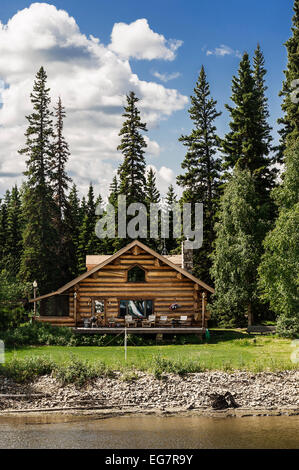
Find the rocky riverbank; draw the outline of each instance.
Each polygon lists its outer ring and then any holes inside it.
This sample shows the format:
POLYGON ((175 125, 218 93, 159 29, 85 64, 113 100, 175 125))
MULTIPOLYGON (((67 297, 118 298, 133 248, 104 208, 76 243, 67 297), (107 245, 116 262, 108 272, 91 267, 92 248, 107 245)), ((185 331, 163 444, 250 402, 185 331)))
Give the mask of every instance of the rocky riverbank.
POLYGON ((228 391, 232 394, 239 408, 226 410, 218 413, 225 415, 243 416, 253 414, 299 414, 299 371, 292 371, 251 373, 240 371, 229 373, 216 371, 189 374, 183 377, 168 373, 160 379, 155 379, 152 375, 139 372, 132 374, 115 373, 114 377, 101 377, 79 388, 74 385, 61 386, 55 378, 48 376, 44 376, 29 384, 16 384, 12 380, 0 377, 0 415, 8 412, 33 411, 59 411, 64 413, 87 410, 96 410, 106 416, 117 413, 157 413, 199 412, 213 415, 217 413, 212 409, 210 395, 217 393, 224 394, 228 391))

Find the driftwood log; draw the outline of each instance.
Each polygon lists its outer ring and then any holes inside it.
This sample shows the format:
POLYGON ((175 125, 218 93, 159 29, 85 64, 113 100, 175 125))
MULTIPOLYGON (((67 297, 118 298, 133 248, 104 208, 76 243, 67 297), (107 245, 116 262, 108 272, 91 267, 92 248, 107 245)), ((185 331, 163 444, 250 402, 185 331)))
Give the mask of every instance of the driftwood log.
POLYGON ((234 398, 230 392, 227 392, 223 395, 216 393, 209 395, 210 398, 212 402, 212 408, 215 409, 220 410, 228 408, 236 408, 240 406, 236 402, 234 398))

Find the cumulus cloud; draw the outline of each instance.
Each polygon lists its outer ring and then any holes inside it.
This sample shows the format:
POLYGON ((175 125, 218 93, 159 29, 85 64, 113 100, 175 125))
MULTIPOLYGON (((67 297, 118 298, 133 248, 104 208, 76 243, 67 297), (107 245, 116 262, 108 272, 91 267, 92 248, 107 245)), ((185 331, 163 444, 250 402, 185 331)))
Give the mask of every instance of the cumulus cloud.
MULTIPOLYGON (((24 9, 15 14, 5 25, 0 22, 0 193, 16 182, 20 183, 25 166, 25 157, 18 155, 17 150, 23 147, 25 141, 24 133, 28 124, 24 117, 32 112, 30 97, 36 72, 43 65, 47 73, 53 107, 60 95, 67 112, 65 123, 65 135, 70 145, 71 155, 68 170, 82 192, 86 192, 89 182, 93 181, 104 194, 109 186, 113 172, 122 156, 116 150, 120 138, 118 134, 122 124, 122 115, 127 93, 132 90, 140 99, 138 104, 144 121, 148 124, 149 129, 163 119, 185 106, 188 100, 176 90, 167 88, 160 84, 140 80, 133 71, 127 58, 122 57, 95 37, 82 34, 74 18, 70 17, 67 12, 45 3, 34 3, 29 7, 24 9)), ((160 151, 159 144, 146 136, 148 145, 148 153, 158 156, 160 151)), ((171 47, 164 44, 167 50, 171 52, 171 47)))
POLYGON ((218 47, 217 47, 213 50, 208 50, 206 51, 206 55, 213 55, 223 57, 228 55, 232 55, 239 58, 242 58, 242 56, 239 50, 235 50, 230 47, 223 44, 218 47))
POLYGON ((169 73, 161 73, 157 71, 153 71, 152 74, 154 76, 160 80, 164 82, 168 82, 169 81, 177 78, 181 76, 182 75, 178 72, 169 73))
POLYGON ((121 56, 127 58, 143 59, 148 60, 158 59, 169 60, 171 61, 175 59, 175 51, 182 45, 182 41, 174 39, 166 40, 164 36, 151 30, 146 19, 139 19, 129 24, 123 23, 116 23, 113 28, 111 36, 111 43, 108 48, 121 56))

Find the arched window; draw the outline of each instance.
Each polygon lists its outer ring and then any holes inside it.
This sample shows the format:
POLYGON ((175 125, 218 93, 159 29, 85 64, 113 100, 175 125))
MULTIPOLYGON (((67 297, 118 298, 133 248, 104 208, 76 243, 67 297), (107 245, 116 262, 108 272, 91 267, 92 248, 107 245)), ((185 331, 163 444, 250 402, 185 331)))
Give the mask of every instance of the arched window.
POLYGON ((127 282, 145 282, 145 271, 141 268, 138 266, 133 266, 128 272, 127 282))

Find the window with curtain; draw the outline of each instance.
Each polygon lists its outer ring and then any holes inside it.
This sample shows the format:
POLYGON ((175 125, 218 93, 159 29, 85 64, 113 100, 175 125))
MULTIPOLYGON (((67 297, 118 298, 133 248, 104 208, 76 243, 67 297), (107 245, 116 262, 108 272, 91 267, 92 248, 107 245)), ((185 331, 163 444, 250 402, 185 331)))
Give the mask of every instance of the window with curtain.
POLYGON ((153 300, 129 300, 120 300, 119 317, 124 319, 125 315, 130 315, 136 319, 140 318, 141 319, 146 318, 153 313, 153 300))

